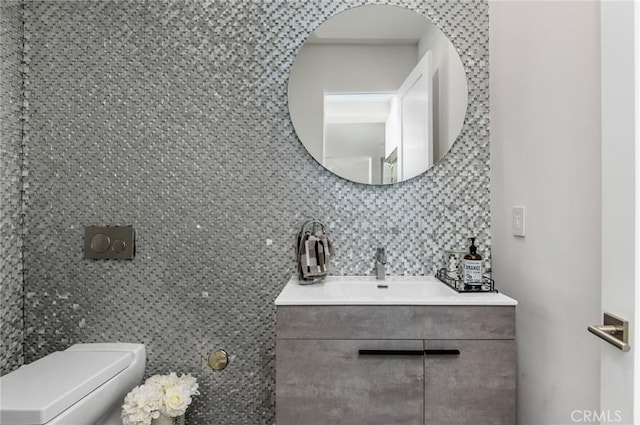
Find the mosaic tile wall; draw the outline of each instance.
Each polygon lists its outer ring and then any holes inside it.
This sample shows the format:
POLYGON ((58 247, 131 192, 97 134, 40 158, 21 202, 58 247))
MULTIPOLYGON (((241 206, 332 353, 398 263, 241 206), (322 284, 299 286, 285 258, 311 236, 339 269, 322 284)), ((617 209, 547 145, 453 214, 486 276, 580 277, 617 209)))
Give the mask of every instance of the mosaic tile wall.
POLYGON ((298 224, 310 215, 326 221, 338 252, 333 274, 373 274, 375 247, 387 247, 389 274, 430 274, 440 263, 443 248, 463 247, 467 235, 477 235, 485 248, 489 243, 488 7, 486 2, 390 0, 430 17, 449 36, 460 51, 468 74, 470 97, 467 119, 461 136, 444 160, 424 175, 394 187, 372 187, 348 182, 327 172, 308 155, 295 135, 287 110, 287 78, 297 50, 315 27, 339 11, 368 1, 318 0, 151 1, 26 1, 29 122, 28 202, 25 227, 25 360, 29 361, 79 341, 140 341, 148 345, 148 374, 187 370, 199 378, 202 393, 188 413, 189 424, 272 424, 274 420, 274 299, 294 271, 293 246, 298 224), (84 225, 133 225, 138 235, 136 260, 120 262, 82 260, 84 225), (210 349, 225 348, 232 356, 231 365, 222 372, 209 371, 204 359, 210 349))
POLYGON ((0 7, 0 177, 0 376, 15 369, 23 363, 23 304, 22 248, 23 244, 21 196, 22 132, 23 81, 21 71, 23 38, 22 34, 22 7, 20 1, 1 1, 0 7))

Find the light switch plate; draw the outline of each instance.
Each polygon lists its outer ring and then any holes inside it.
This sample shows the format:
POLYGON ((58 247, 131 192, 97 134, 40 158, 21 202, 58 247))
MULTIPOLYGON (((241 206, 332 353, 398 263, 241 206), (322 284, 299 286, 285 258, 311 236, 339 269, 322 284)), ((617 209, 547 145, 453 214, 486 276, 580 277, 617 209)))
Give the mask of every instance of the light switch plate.
POLYGON ((513 236, 525 237, 525 206, 514 206, 512 214, 512 220, 513 236))

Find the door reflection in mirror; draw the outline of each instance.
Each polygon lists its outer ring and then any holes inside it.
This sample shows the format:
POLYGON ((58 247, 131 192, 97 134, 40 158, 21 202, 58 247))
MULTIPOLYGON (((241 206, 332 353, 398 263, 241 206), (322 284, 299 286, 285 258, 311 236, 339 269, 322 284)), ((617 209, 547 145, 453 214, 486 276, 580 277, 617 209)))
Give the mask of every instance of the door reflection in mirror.
POLYGON ((291 117, 298 136, 310 154, 327 169, 342 177, 355 182, 371 184, 390 184, 420 175, 441 158, 451 146, 462 128, 468 100, 466 76, 460 59, 453 45, 435 25, 419 14, 396 6, 371 5, 353 8, 332 17, 315 31, 300 49, 292 68, 289 81, 289 105, 291 117))

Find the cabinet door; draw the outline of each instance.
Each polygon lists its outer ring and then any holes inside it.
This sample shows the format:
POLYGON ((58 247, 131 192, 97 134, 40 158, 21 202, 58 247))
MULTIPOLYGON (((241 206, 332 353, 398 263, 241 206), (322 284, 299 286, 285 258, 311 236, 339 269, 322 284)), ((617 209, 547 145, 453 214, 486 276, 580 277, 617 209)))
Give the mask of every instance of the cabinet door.
POLYGON ((276 344, 276 425, 351 425, 355 424, 378 425, 424 425, 424 360, 422 340, 290 340, 277 339, 276 344), (406 355, 389 353, 361 355, 358 350, 411 350, 415 355, 406 355))
POLYGON ((514 425, 516 421, 515 403, 516 385, 516 351, 515 340, 425 340, 425 351, 434 350, 434 353, 425 355, 425 425, 514 425), (449 350, 454 349, 459 350, 459 355, 441 354, 443 349, 449 350))

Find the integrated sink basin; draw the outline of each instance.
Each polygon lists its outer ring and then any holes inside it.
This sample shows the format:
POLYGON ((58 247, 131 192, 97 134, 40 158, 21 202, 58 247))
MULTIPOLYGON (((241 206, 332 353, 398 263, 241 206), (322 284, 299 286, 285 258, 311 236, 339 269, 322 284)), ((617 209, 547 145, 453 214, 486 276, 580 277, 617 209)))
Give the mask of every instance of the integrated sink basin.
POLYGON ((362 278, 350 279, 344 277, 328 278, 322 285, 322 290, 327 296, 338 299, 371 300, 385 299, 390 300, 406 299, 411 300, 418 298, 437 298, 450 296, 457 294, 454 290, 442 284, 441 282, 429 279, 403 280, 379 280, 362 278))
POLYGON ((373 276, 329 276, 317 283, 303 285, 299 283, 297 276, 293 276, 275 300, 275 305, 429 305, 516 305, 517 301, 500 293, 459 293, 438 280, 432 276, 388 276, 383 280, 378 280, 373 276))

